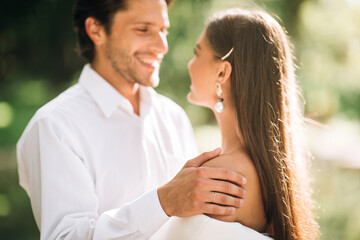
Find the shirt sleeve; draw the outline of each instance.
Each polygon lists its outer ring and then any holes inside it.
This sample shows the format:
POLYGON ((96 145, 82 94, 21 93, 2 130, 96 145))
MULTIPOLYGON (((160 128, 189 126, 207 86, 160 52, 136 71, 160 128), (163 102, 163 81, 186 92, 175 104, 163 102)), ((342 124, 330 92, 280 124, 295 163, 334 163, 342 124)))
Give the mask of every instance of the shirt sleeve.
POLYGON ((83 240, 90 239, 148 239, 168 218, 162 209, 155 189, 147 193, 130 203, 118 209, 114 209, 98 214, 99 199, 95 190, 95 181, 81 154, 74 149, 75 141, 66 125, 57 123, 48 118, 44 118, 30 124, 19 141, 17 147, 18 167, 20 184, 28 193, 36 222, 41 233, 41 239, 47 240, 56 239, 79 239, 83 240))

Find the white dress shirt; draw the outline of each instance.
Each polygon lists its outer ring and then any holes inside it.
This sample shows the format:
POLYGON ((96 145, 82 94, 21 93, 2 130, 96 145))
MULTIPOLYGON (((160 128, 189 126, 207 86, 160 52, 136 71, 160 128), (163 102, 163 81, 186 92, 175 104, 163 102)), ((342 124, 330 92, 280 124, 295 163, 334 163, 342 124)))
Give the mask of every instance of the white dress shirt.
POLYGON ((204 215, 197 215, 192 217, 186 218, 171 217, 151 238, 151 240, 271 240, 272 238, 266 236, 258 232, 239 223, 231 222, 225 222, 210 218, 204 215))
POLYGON ((129 101, 120 94, 87 64, 83 69, 78 83, 68 89, 38 111, 25 129, 17 145, 18 170, 21 185, 29 195, 36 222, 41 232, 41 239, 47 240, 58 239, 148 239, 168 218, 161 207, 157 194, 156 187, 169 181, 180 169, 187 160, 197 156, 197 151, 191 125, 184 111, 169 99, 156 93, 152 88, 140 87, 140 116, 134 114, 132 106, 129 101))

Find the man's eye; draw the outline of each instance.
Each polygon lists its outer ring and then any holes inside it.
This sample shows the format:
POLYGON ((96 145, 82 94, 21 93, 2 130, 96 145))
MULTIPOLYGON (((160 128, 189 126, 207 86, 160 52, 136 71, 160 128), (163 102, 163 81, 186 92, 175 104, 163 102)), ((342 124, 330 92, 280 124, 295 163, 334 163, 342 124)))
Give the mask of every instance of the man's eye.
POLYGON ((145 33, 149 30, 146 28, 139 28, 135 30, 138 30, 136 31, 143 33, 145 33))
POLYGON ((195 48, 193 49, 194 55, 198 56, 197 55, 197 53, 195 48))

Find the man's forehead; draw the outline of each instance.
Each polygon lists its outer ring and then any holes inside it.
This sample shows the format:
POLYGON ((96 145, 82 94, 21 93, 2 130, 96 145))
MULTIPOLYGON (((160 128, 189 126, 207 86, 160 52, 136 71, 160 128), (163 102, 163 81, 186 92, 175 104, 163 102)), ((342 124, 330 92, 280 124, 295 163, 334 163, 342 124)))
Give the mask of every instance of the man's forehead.
POLYGON ((164 0, 128 0, 126 10, 120 11, 116 14, 121 18, 128 23, 132 24, 143 23, 153 25, 159 24, 163 24, 168 27, 170 24, 168 16, 167 5, 164 0))
POLYGON ((165 0, 128 0, 126 5, 126 9, 128 9, 124 11, 146 12, 154 12, 157 10, 158 12, 162 12, 167 15, 168 11, 167 4, 165 0))

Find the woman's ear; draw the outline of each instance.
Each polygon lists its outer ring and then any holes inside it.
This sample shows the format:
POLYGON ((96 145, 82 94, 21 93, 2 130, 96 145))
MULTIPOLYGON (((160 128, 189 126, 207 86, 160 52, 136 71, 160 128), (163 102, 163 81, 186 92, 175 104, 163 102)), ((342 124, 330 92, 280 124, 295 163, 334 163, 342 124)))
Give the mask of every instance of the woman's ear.
POLYGON ((230 81, 231 71, 232 73, 232 67, 229 61, 224 61, 220 63, 220 66, 217 77, 218 77, 218 81, 222 84, 227 83, 225 82, 230 81))
POLYGON ((106 33, 104 27, 96 18, 92 17, 88 17, 85 21, 85 29, 89 37, 95 45, 98 45, 103 44, 106 38, 106 33))

